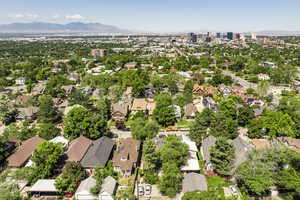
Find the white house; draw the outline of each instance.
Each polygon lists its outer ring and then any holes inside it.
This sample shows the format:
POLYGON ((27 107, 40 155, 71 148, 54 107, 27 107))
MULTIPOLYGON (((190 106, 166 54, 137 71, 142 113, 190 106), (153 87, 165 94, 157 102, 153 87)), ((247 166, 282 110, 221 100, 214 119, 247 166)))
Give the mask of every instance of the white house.
POLYGON ((15 83, 18 85, 24 85, 26 81, 26 78, 24 77, 20 77, 16 79, 15 78, 15 83))
POLYGON ((270 78, 271 77, 267 74, 261 74, 263 73, 257 75, 257 76, 259 80, 269 80, 270 78))
POLYGON ((93 195, 90 191, 95 185, 96 187, 96 180, 91 176, 81 182, 75 194, 75 199, 78 200, 93 200, 97 199, 97 196, 93 195))

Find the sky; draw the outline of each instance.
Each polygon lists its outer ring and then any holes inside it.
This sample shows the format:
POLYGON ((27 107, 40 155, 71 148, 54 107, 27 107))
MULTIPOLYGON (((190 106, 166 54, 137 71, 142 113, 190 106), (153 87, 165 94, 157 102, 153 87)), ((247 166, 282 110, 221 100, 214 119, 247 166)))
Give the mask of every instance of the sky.
POLYGON ((133 31, 168 32, 206 31, 231 31, 242 32, 268 30, 300 31, 300 0, 199 0, 0 0, 0 24, 6 24, 16 22, 48 22, 65 24, 66 23, 78 21, 85 22, 95 22, 112 25, 133 31))

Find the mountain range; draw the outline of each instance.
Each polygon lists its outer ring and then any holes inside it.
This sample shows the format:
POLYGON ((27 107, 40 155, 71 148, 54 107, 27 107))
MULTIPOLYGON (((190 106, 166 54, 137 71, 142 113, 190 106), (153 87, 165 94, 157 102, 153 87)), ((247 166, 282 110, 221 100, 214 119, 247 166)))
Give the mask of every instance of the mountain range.
POLYGON ((6 24, 0 25, 0 33, 88 33, 129 33, 130 31, 123 29, 117 27, 112 25, 107 25, 99 23, 90 23, 74 22, 66 24, 47 23, 45 22, 35 22, 31 23, 18 23, 6 24))

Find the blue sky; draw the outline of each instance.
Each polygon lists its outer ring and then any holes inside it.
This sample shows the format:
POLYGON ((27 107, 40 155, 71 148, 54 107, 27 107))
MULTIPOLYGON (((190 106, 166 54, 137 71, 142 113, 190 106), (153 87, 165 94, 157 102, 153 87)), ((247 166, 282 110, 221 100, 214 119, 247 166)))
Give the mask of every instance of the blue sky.
POLYGON ((97 22, 114 25, 132 30, 163 32, 176 31, 196 31, 205 30, 228 31, 240 31, 279 30, 300 30, 300 0, 196 0, 0 0, 1 4, 0 9, 0 24, 5 24, 15 22, 25 22, 42 21, 60 23, 66 23, 75 21, 92 22, 97 22))

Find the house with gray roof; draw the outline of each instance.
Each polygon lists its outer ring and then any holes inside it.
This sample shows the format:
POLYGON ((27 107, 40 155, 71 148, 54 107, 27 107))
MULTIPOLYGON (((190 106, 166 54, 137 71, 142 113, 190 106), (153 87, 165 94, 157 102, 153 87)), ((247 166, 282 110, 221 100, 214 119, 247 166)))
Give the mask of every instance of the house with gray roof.
POLYGON ((109 138, 105 136, 102 137, 94 141, 93 142, 92 146, 90 147, 84 156, 80 163, 85 169, 91 169, 96 167, 97 166, 105 166, 110 157, 111 156, 114 145, 114 141, 109 138))
POLYGON ((193 173, 189 173, 185 174, 183 179, 182 186, 182 191, 183 193, 195 191, 207 191, 208 188, 207 183, 206 177, 204 175, 192 172, 193 173))
POLYGON ((239 165, 246 161, 248 159, 248 155, 250 151, 254 149, 254 146, 253 146, 243 139, 243 138, 239 136, 233 140, 233 145, 235 149, 235 158, 232 171, 231 173, 233 174, 236 169, 237 169, 239 165))
POLYGON ((105 178, 101 187, 101 189, 99 195, 99 200, 114 200, 114 197, 113 197, 116 192, 117 184, 117 182, 113 177, 109 176, 105 178))
POLYGON ((97 196, 94 195, 90 192, 92 188, 96 186, 96 180, 91 176, 81 182, 77 190, 76 191, 75 196, 76 200, 85 200, 89 199, 94 200, 92 199, 97 199, 97 196))
POLYGON ((210 150, 215 144, 217 139, 213 136, 209 136, 202 141, 202 145, 200 150, 202 155, 203 160, 205 161, 206 169, 206 170, 211 171, 213 170, 212 165, 212 163, 210 161, 210 150))

